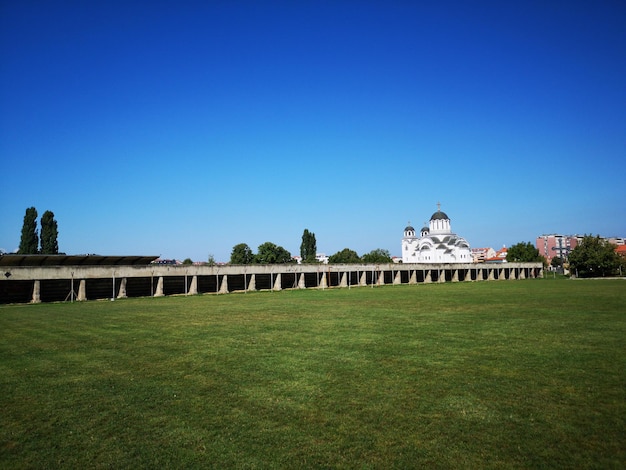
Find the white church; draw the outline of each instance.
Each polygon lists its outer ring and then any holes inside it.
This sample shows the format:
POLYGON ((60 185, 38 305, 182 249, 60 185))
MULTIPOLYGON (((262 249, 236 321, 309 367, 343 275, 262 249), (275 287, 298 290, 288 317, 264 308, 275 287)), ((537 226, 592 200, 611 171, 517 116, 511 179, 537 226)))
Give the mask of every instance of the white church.
POLYGON ((423 227, 418 235, 410 223, 404 230, 404 236, 402 240, 402 263, 472 263, 472 257, 469 243, 463 238, 451 232, 450 218, 441 210, 438 202, 438 210, 430 217, 429 227, 423 227))

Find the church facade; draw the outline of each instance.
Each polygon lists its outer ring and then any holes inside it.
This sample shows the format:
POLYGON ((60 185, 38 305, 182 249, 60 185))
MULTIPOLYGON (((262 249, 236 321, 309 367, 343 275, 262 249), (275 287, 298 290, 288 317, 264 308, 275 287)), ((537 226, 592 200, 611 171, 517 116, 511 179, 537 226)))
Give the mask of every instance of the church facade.
POLYGON ((438 210, 430 218, 429 226, 422 228, 419 233, 409 224, 404 230, 404 236, 402 240, 402 263, 472 263, 472 256, 469 244, 465 239, 453 233, 451 229, 450 219, 441 209, 438 203, 438 210))

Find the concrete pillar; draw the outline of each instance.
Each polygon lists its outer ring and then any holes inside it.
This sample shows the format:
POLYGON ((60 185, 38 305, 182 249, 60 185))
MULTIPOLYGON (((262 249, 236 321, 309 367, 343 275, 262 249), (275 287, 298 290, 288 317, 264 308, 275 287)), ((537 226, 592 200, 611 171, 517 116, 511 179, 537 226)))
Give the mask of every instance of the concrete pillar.
POLYGON ((517 280, 516 268, 513 268, 509 270, 509 279, 517 280))
POLYGON ((525 279, 525 268, 521 268, 519 274, 518 279, 522 279, 521 280, 525 279))
POLYGON ((424 273, 424 283, 430 283, 432 282, 431 271, 432 270, 425 270, 424 273))
POLYGON ((506 280, 505 271, 504 267, 499 270, 498 280, 506 280))
POLYGON ((451 281, 454 282, 459 282, 458 271, 458 269, 454 269, 452 272, 452 277, 451 281))
POLYGON ((126 298, 127 296, 126 290, 127 278, 122 278, 120 282, 120 287, 119 289, 117 298, 126 298))
POLYGON ((256 275, 254 274, 252 274, 249 282, 247 288, 247 290, 252 291, 256 291, 256 275))
POLYGON ((417 284, 417 281, 416 272, 414 269, 411 273, 409 280, 409 284, 417 284))
POLYGON ((193 275, 192 278, 188 293, 190 295, 196 295, 198 294, 197 285, 197 275, 193 275))
POLYGON ((229 293, 228 288, 228 277, 227 275, 223 275, 223 277, 219 291, 220 292, 218 293, 225 294, 229 293))
POLYGON ((378 275, 378 284, 382 286, 383 285, 385 285, 385 280, 384 271, 377 271, 378 275))
POLYGON ((154 295, 156 297, 164 296, 163 285, 163 277, 161 276, 159 276, 157 282, 157 286, 154 295))
POLYGON ((348 273, 344 272, 342 273, 341 274, 340 287, 348 287, 347 278, 347 274, 348 273))
POLYGON ((488 271, 488 279, 486 280, 493 281, 495 279, 494 276, 494 270, 491 268, 489 268, 488 271))
POLYGON ((364 270, 361 274, 359 282, 360 287, 361 286, 367 286, 367 274, 364 270))
POLYGON ((41 302, 40 295, 40 282, 39 280, 35 280, 33 286, 32 298, 31 303, 39 303, 41 302))
POLYGON ((81 279, 79 283, 79 285, 77 297, 77 301, 83 301, 87 300, 86 291, 86 281, 85 279, 81 279))
POLYGON ((272 288, 272 290, 278 291, 282 290, 282 278, 281 273, 277 273, 279 274, 276 274, 272 288))
POLYGON ((396 285, 401 284, 401 271, 397 271, 394 277, 393 284, 396 285))
POLYGON ((299 289, 303 289, 306 288, 305 275, 305 273, 300 273, 298 274, 299 278, 298 283, 298 287, 299 289))
POLYGON ((327 288, 328 286, 327 282, 326 273, 322 272, 322 276, 321 278, 319 287, 323 289, 327 288))

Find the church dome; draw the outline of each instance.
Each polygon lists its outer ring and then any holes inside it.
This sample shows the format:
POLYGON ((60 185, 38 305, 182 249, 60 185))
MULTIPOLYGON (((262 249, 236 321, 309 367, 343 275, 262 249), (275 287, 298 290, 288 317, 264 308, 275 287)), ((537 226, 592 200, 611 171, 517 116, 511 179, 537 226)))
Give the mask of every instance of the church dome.
POLYGON ((413 232, 416 230, 410 225, 408 225, 404 230, 405 232, 409 231, 413 232))
POLYGON ((432 215, 430 220, 449 220, 449 217, 443 212, 439 210, 432 215))

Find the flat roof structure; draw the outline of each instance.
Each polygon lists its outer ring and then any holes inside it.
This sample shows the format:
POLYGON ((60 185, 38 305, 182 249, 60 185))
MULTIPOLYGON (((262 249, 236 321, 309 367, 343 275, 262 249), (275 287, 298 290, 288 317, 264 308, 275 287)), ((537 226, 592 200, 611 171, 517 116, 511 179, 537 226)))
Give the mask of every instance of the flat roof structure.
POLYGON ((158 258, 158 256, 119 256, 97 255, 90 254, 82 255, 48 255, 42 254, 34 255, 6 254, 0 256, 0 266, 5 267, 32 266, 140 266, 147 265, 158 258))

